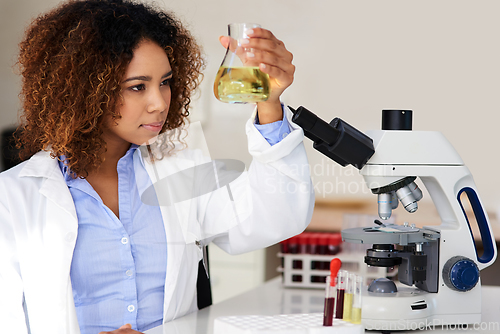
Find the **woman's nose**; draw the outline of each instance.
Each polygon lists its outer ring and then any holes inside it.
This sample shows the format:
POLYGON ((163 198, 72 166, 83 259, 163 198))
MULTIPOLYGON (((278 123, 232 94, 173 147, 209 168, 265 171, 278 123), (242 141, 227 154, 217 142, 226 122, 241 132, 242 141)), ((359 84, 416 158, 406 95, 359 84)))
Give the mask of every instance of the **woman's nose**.
POLYGON ((157 111, 161 111, 160 112, 164 111, 168 108, 170 100, 170 93, 166 94, 159 89, 152 91, 147 108, 147 111, 150 113, 157 111))

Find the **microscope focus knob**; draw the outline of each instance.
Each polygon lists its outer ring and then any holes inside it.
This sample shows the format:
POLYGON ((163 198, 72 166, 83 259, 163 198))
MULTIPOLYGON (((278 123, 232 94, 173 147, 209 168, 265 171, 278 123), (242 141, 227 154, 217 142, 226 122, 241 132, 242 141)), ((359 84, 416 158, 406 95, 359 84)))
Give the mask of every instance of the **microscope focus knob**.
POLYGON ((475 286, 479 280, 479 270, 475 262, 467 257, 460 256, 456 256, 449 259, 445 264, 443 268, 443 278, 444 282, 450 289, 463 292, 468 291, 475 287, 475 286))

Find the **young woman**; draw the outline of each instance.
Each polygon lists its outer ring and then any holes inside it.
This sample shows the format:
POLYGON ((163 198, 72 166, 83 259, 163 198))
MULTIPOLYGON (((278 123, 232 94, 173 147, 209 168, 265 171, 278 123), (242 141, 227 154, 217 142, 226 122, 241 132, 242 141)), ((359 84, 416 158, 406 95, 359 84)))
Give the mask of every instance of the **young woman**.
MULTIPOLYGON (((314 199, 300 128, 289 122, 290 112, 280 104, 279 96, 293 81, 292 55, 270 31, 255 28, 249 35, 248 46, 262 71, 271 75, 272 94, 268 101, 258 104, 256 113, 246 126, 250 152, 254 158, 249 170, 223 188, 185 198, 176 194, 194 186, 191 178, 183 179, 178 172, 211 162, 198 151, 183 147, 177 131, 187 123, 191 92, 197 87, 203 65, 200 50, 191 36, 173 16, 155 8, 126 0, 68 1, 33 21, 20 45, 19 65, 22 76, 23 115, 19 133, 19 142, 26 161, 0 175, 0 188, 4 194, 0 201, 0 322, 5 333, 133 333, 146 330, 196 310, 196 280, 203 247, 212 241, 229 253, 240 253, 268 246, 302 231, 310 220, 314 199), (155 206, 143 198, 152 191, 155 206), (170 177, 177 177, 172 183, 161 183, 170 177)), ((221 45, 226 46, 229 38, 220 37, 221 45)))

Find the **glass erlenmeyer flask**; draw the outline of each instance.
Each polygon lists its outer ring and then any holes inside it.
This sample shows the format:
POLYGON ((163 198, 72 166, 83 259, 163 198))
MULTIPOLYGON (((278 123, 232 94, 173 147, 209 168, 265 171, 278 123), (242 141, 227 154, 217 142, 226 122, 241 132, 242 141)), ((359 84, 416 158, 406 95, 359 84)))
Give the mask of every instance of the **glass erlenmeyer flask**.
POLYGON ((260 71, 259 67, 259 63, 248 57, 252 50, 244 47, 241 40, 248 39, 246 32, 249 29, 261 27, 259 25, 248 23, 233 23, 228 25, 229 42, 226 53, 218 72, 214 84, 214 93, 216 98, 222 102, 231 103, 254 103, 268 100, 270 92, 270 84, 268 75, 260 71))

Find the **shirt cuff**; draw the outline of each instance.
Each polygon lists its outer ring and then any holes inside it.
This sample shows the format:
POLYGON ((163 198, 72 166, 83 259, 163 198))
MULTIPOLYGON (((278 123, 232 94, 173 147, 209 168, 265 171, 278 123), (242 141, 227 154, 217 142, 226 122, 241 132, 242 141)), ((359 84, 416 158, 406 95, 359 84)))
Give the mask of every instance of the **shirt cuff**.
POLYGON ((287 119, 284 115, 284 107, 282 103, 283 116, 282 120, 266 124, 258 124, 258 115, 256 118, 256 123, 253 124, 261 134, 268 142, 272 146, 276 144, 286 137, 290 132, 290 127, 287 119))

